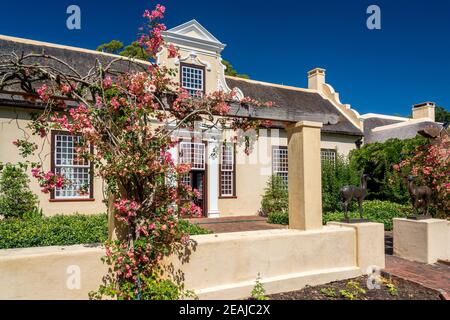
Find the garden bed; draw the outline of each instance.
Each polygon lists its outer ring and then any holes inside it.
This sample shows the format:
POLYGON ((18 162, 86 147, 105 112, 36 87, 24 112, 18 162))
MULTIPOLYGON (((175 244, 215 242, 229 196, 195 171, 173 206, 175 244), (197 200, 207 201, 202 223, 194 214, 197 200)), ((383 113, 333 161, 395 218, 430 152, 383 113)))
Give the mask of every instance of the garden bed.
POLYGON ((271 300, 440 300, 440 293, 434 290, 427 288, 415 283, 396 277, 392 276, 390 280, 384 279, 380 289, 368 290, 366 284, 367 276, 363 276, 354 279, 334 282, 324 285, 309 287, 296 291, 270 295, 267 297, 271 300))

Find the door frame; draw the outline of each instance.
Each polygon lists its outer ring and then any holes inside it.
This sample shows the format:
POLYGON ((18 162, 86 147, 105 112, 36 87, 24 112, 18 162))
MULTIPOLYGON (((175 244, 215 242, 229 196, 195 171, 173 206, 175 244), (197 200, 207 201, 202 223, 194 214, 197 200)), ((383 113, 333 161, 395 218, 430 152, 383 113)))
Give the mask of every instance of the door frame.
POLYGON ((204 171, 203 200, 202 216, 199 218, 203 218, 208 217, 208 160, 207 162, 208 154, 208 144, 207 140, 195 141, 194 137, 190 138, 186 138, 180 137, 179 139, 178 137, 177 152, 177 159, 178 163, 180 163, 179 158, 180 160, 180 151, 181 153, 180 146, 181 142, 201 143, 204 144, 205 148, 205 169, 203 170, 191 170, 189 174, 191 175, 191 182, 192 180, 192 172, 195 171, 204 171))

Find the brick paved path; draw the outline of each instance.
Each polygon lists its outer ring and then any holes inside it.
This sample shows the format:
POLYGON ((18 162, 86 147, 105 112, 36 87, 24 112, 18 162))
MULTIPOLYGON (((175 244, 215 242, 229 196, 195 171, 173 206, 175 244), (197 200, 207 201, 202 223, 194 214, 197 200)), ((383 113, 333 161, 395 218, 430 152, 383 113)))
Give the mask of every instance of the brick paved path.
POLYGON ((450 294, 450 266, 442 263, 438 263, 430 265, 422 263, 410 261, 393 255, 393 241, 392 232, 385 232, 386 267, 384 270, 393 275, 418 283, 422 285, 439 291, 449 299, 450 294))
POLYGON ((386 266, 385 271, 391 274, 420 284, 426 287, 444 292, 448 295, 450 294, 450 266, 440 263, 429 265, 417 262, 410 261, 394 256, 386 255, 386 266))

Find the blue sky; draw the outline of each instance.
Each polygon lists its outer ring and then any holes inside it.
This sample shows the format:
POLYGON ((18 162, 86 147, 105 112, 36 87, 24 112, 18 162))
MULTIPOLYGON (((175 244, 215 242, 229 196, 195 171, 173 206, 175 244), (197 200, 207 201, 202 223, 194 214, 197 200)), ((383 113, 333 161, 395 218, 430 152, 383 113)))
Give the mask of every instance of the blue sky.
MULTIPOLYGON (((431 100, 450 110, 450 0, 408 1, 404 0, 288 1, 205 1, 160 0, 167 8, 165 23, 171 27, 195 18, 220 40, 228 45, 222 56, 231 62, 239 72, 249 74, 253 79, 302 87, 307 85, 307 71, 315 67, 327 68, 327 81, 340 93, 342 102, 349 103, 362 113, 372 112, 408 115, 413 104, 431 100), (366 9, 371 3, 381 7, 382 29, 373 31, 366 29, 366 9)), ((18 2, 9 1, 1 4, 0 19, 0 34, 15 36, 94 49, 100 44, 116 38, 126 43, 136 40, 136 35, 143 22, 141 18, 144 9, 153 7, 157 1, 131 0, 88 1, 80 0, 38 1, 22 0, 18 2), (82 30, 71 31, 66 28, 66 7, 72 4, 80 5, 82 15, 82 30)))

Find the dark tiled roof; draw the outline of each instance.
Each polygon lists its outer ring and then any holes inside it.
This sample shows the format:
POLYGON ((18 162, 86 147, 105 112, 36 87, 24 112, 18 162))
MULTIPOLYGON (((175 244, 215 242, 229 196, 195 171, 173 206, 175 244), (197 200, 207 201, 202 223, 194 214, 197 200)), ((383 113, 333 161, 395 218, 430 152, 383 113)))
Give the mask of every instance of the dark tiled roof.
POLYGON ((283 112, 289 115, 294 115, 299 118, 303 117, 317 117, 320 119, 332 118, 338 120, 324 125, 322 132, 336 133, 362 136, 362 132, 347 119, 329 100, 325 99, 317 93, 292 89, 285 87, 271 85, 258 82, 242 80, 232 77, 226 77, 227 84, 231 88, 238 88, 242 91, 244 95, 260 101, 272 101, 276 107, 281 108, 283 112))
MULTIPOLYGON (((130 70, 143 69, 147 67, 145 65, 131 62, 131 61, 119 56, 109 55, 93 51, 60 46, 53 46, 50 44, 28 42, 14 41, 14 39, 0 39, 0 63, 9 60, 12 52, 19 56, 30 54, 44 54, 56 57, 62 61, 66 62, 82 76, 86 76, 89 72, 97 63, 101 63, 104 68, 111 62, 119 58, 120 60, 113 63, 111 70, 117 72, 125 72, 130 70)), ((53 60, 38 58, 29 58, 26 62, 31 64, 36 63, 44 64, 51 67, 55 67, 64 72, 70 74, 74 72, 64 65, 53 60)), ((3 89, 19 91, 21 88, 17 86, 3 89)))
POLYGON ((427 127, 432 126, 441 129, 442 127, 441 125, 435 122, 430 121, 414 122, 408 123, 401 126, 377 131, 373 131, 374 128, 386 126, 392 124, 398 123, 402 123, 404 121, 387 119, 378 118, 374 117, 375 118, 369 118, 364 121, 364 139, 365 143, 384 142, 390 139, 394 139, 394 138, 402 140, 408 139, 416 137, 419 131, 423 130, 427 127))
POLYGON ((373 128, 379 127, 393 124, 402 122, 401 120, 387 119, 385 118, 371 117, 364 120, 364 136, 367 138, 370 134, 373 128))
MULTIPOLYGON (((307 118, 316 118, 325 121, 322 131, 326 132, 362 136, 362 132, 340 113, 338 109, 328 100, 315 93, 244 81, 232 78, 227 78, 227 83, 231 88, 238 87, 242 90, 245 95, 261 101, 272 101, 279 109, 273 109, 282 120, 307 118), (327 121, 327 119, 333 119, 333 121, 327 121)), ((0 62, 10 58, 4 55, 9 55, 13 52, 18 55, 33 53, 39 54, 42 53, 56 57, 63 61, 68 62, 77 72, 83 76, 87 75, 91 69, 98 61, 104 66, 120 56, 108 55, 81 49, 66 47, 56 46, 49 44, 19 41, 15 41, 15 39, 0 39, 0 62)), ((122 72, 147 67, 145 64, 133 63, 126 59, 122 59, 114 63, 113 69, 122 72)), ((60 63, 46 59, 38 61, 66 72, 72 72, 60 63)), ((2 88, 9 91, 22 91, 19 86, 2 88)), ((0 97, 2 102, 5 103, 5 97, 0 97)), ((20 101, 20 104, 26 104, 26 101, 20 101)), ((40 84, 36 83, 35 88, 40 84)))

